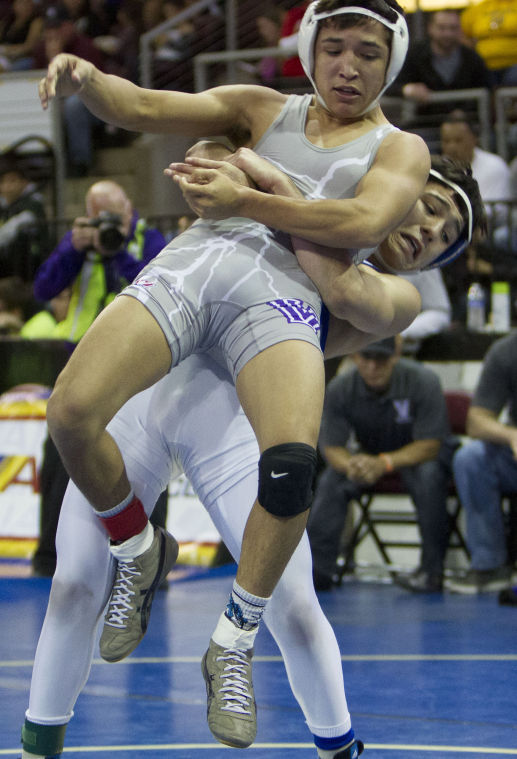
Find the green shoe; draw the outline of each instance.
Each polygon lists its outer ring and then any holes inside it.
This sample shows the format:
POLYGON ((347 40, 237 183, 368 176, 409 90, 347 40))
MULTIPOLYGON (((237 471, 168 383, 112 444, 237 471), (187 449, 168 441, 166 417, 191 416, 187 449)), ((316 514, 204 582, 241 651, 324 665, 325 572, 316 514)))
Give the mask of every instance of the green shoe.
POLYGON ((100 641, 100 654, 103 659, 110 662, 120 661, 134 650, 146 633, 154 594, 162 581, 166 577, 176 560, 178 553, 178 545, 175 539, 161 527, 155 527, 153 541, 149 549, 135 559, 118 562, 114 585, 104 621, 104 626, 100 641))
POLYGON ((222 743, 237 748, 246 748, 252 744, 255 738, 257 729, 256 720, 256 707, 252 683, 251 664, 253 650, 225 649, 211 640, 207 651, 202 660, 202 672, 206 683, 207 695, 207 713, 208 725, 215 738, 222 743))

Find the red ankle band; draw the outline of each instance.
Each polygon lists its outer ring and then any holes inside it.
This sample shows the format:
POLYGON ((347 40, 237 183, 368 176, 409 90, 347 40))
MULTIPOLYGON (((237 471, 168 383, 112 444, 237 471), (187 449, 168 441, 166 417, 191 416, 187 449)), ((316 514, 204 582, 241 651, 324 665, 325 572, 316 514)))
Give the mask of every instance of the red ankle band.
POLYGON ((140 500, 135 496, 127 506, 120 512, 114 516, 104 517, 97 513, 110 537, 114 541, 124 541, 140 533, 146 526, 148 519, 142 504, 140 500))

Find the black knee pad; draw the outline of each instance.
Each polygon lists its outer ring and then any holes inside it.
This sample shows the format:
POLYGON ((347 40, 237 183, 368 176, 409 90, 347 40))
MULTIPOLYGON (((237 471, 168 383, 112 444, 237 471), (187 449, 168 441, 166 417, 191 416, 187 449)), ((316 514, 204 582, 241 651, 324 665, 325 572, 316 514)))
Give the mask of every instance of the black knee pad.
POLYGON ((313 483, 316 471, 317 459, 316 450, 311 446, 301 443, 287 443, 271 447, 263 452, 259 461, 259 484, 258 499, 263 508, 273 515, 281 517, 292 517, 308 509, 311 503, 313 492, 313 483))

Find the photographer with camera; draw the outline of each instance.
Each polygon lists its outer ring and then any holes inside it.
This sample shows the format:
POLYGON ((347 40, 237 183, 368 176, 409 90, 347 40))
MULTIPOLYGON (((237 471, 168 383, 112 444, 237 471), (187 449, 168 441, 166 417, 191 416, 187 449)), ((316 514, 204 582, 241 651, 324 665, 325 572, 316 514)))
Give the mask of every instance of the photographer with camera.
MULTIPOLYGON (((34 296, 41 301, 49 301, 67 288, 71 288, 71 298, 66 317, 53 330, 52 337, 69 341, 73 348, 100 312, 124 286, 132 281, 140 271, 167 243, 158 230, 148 227, 147 222, 138 215, 122 187, 111 180, 101 180, 90 187, 85 198, 86 216, 76 218, 71 229, 64 236, 46 261, 37 270, 34 285, 34 296)), ((41 471, 40 541, 32 560, 33 573, 50 577, 54 572, 56 560, 55 535, 61 504, 68 481, 68 476, 50 436, 46 441, 41 471)), ((153 523, 164 527, 166 516, 166 492, 158 503, 159 507, 153 514, 153 523)))
POLYGON ((110 180, 100 180, 90 187, 85 198, 86 216, 76 218, 70 231, 66 233, 49 257, 37 271, 34 284, 34 296, 41 301, 48 301, 67 287, 72 287, 72 296, 67 316, 62 325, 59 337, 76 344, 100 312, 124 286, 134 279, 146 263, 152 259, 165 245, 165 239, 158 230, 150 228, 134 209, 130 200, 121 186, 110 180))

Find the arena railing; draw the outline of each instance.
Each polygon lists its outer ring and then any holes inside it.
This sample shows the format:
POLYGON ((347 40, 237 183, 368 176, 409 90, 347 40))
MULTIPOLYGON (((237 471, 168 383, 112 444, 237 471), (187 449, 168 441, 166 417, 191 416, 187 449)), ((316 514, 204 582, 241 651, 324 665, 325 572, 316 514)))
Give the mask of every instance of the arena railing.
POLYGON ((495 90, 494 98, 496 138, 497 153, 507 161, 511 160, 514 154, 517 154, 517 87, 503 87, 495 90), (509 136, 511 123, 515 125, 516 132, 514 144, 510 145, 509 136))
MULTIPOLYGON (((224 18, 224 31, 213 40, 209 41, 205 39, 201 41, 205 48, 210 44, 217 44, 231 50, 237 48, 237 29, 236 24, 238 0, 227 0, 223 11, 214 0, 199 0, 189 7, 140 36, 139 45, 139 57, 140 85, 147 88, 157 88, 155 72, 155 60, 153 43, 163 34, 174 29, 186 21, 196 19, 202 12, 209 11, 215 16, 219 15, 224 18)), ((175 64, 173 60, 170 67, 171 82, 174 78, 175 64)), ((168 82, 163 82, 163 89, 167 88, 168 82)))

